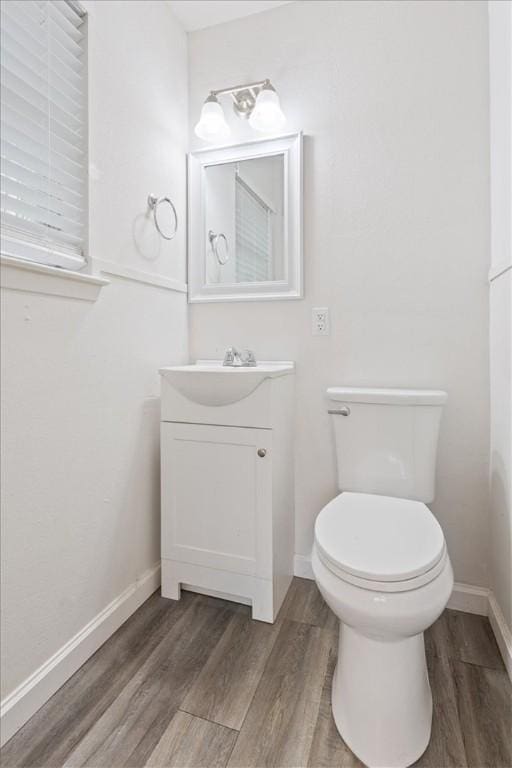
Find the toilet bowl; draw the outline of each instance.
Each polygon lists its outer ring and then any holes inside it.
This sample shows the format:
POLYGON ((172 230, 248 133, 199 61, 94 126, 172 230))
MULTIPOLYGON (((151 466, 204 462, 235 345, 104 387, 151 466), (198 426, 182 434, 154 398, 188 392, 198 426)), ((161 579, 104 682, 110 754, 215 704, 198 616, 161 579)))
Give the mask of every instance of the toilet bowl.
POLYGON ((332 706, 335 723, 345 742, 368 768, 405 768, 417 760, 427 747, 431 733, 432 701, 425 658, 423 633, 438 617, 445 608, 453 587, 453 574, 442 530, 431 512, 422 502, 400 498, 363 493, 343 492, 327 504, 317 517, 312 558, 313 571, 318 587, 326 602, 340 621, 338 658, 332 688, 332 706))

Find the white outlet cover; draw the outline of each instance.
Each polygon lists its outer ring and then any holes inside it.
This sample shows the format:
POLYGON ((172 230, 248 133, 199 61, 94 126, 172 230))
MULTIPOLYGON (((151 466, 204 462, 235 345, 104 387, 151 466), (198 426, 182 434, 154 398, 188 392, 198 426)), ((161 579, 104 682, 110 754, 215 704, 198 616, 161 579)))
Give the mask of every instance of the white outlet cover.
POLYGON ((330 333, 330 326, 329 307, 316 307, 312 309, 312 334, 316 336, 328 336, 330 333))

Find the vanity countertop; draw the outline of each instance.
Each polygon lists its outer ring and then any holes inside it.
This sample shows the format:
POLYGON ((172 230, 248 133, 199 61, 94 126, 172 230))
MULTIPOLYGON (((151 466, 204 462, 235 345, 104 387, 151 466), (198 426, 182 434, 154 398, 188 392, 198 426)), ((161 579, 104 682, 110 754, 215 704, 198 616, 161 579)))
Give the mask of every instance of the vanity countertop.
POLYGON ((164 367, 159 369, 159 373, 164 376, 169 373, 200 374, 224 374, 231 375, 235 373, 244 375, 251 374, 263 375, 263 378, 270 378, 294 373, 295 367, 295 363, 291 361, 259 361, 256 366, 224 366, 221 360, 210 360, 202 359, 193 364, 164 367))

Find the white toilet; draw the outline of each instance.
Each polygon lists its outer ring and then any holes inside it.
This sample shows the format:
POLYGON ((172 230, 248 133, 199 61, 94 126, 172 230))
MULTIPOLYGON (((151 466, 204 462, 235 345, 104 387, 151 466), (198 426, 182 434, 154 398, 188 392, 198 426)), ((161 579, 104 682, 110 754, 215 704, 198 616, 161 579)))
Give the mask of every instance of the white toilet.
POLYGON ((338 659, 332 689, 333 716, 342 738, 363 763, 372 768, 404 768, 416 761, 428 745, 431 730, 432 700, 425 658, 423 633, 443 611, 453 588, 453 574, 441 527, 425 504, 433 500, 437 443, 442 408, 448 396, 443 391, 351 388, 329 388, 328 393, 335 434, 339 488, 343 491, 323 508, 316 520, 312 563, 316 582, 327 603, 340 620, 338 659))

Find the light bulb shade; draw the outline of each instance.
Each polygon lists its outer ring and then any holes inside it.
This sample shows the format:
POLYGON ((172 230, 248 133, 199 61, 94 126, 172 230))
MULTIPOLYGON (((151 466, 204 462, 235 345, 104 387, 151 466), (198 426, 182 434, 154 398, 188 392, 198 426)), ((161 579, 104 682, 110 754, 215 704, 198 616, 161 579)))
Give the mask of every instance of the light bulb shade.
POLYGON ((230 134, 230 129, 227 123, 221 106, 215 97, 209 97, 203 105, 199 122, 196 125, 194 130, 196 135, 203 140, 211 142, 227 138, 230 134))
POLYGON ((255 105, 249 120, 251 127, 262 132, 274 132, 280 130, 283 126, 285 122, 285 117, 281 109, 278 95, 272 86, 264 86, 257 97, 255 105))

